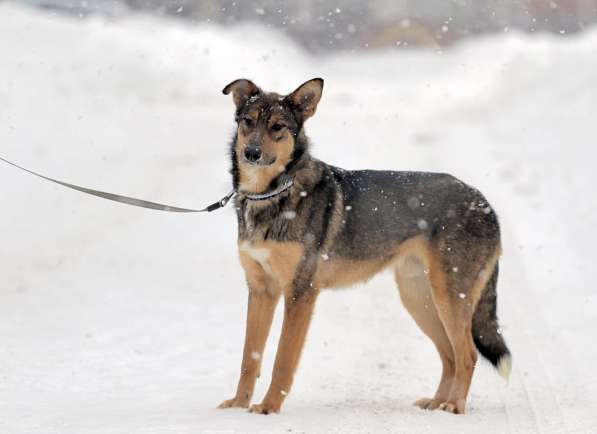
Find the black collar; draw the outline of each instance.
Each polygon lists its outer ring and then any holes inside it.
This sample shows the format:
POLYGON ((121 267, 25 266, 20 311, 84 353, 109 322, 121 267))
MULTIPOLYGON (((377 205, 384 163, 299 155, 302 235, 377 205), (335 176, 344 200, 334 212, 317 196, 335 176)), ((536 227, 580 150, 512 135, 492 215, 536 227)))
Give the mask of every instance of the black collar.
POLYGON ((294 183, 294 179, 287 175, 283 175, 280 180, 278 187, 272 190, 261 193, 242 193, 244 197, 252 201, 258 201, 270 199, 279 195, 288 190, 292 187, 294 183))

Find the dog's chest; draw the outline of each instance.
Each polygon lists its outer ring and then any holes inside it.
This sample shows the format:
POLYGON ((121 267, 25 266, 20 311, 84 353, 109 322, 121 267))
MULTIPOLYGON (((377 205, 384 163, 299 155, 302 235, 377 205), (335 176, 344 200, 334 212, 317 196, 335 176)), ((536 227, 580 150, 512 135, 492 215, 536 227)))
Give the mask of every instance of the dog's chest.
POLYGON ((297 242, 285 242, 256 240, 252 239, 239 241, 239 254, 241 258, 241 262, 246 273, 255 277, 264 276, 273 279, 276 283, 282 287, 290 285, 297 267, 303 256, 303 245, 297 242))
POLYGON ((270 264, 271 249, 267 247, 258 244, 254 244, 250 241, 244 241, 240 243, 239 249, 241 254, 245 253, 248 257, 257 262, 268 275, 273 276, 273 271, 270 264))
POLYGON ((261 240, 282 242, 292 238, 296 239, 296 233, 300 228, 299 215, 293 210, 285 209, 281 209, 276 206, 269 206, 265 204, 249 202, 244 204, 238 211, 239 237, 254 244, 261 240))

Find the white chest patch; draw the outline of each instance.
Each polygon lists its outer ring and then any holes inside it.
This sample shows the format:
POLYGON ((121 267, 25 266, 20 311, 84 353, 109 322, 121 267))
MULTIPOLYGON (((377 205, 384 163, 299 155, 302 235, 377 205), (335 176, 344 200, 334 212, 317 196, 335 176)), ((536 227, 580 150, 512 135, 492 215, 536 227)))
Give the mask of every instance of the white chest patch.
POLYGON ((270 251, 265 248, 256 248, 252 246, 250 242, 246 241, 241 243, 240 250, 247 253, 249 256, 260 264, 266 273, 273 275, 271 267, 269 263, 270 251))

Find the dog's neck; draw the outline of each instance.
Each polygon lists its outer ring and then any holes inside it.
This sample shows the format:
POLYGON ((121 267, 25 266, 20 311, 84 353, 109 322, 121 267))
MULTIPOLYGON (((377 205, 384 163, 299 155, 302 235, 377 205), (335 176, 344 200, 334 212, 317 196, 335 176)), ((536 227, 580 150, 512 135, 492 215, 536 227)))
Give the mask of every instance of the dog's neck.
POLYGON ((247 199, 251 201, 259 201, 271 199, 289 190, 294 184, 294 179, 290 176, 284 173, 277 178, 278 187, 270 190, 263 193, 240 193, 247 199))

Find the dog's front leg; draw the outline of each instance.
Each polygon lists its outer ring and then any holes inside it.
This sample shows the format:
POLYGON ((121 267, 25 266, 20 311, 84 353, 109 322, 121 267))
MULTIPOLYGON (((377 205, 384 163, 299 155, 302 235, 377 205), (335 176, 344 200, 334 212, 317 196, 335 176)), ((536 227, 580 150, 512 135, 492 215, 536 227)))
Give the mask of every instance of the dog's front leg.
POLYGON ((318 291, 309 284, 305 286, 296 287, 285 294, 285 309, 282 330, 276 356, 270 387, 261 404, 251 406, 250 411, 257 413, 266 414, 279 411, 286 396, 290 391, 295 371, 297 367, 311 318, 318 291))
POLYGON ((255 289, 249 288, 249 295, 245 340, 240 378, 235 397, 220 404, 218 408, 240 407, 248 408, 250 403, 257 377, 260 375, 261 361, 265 345, 270 329, 275 309, 280 295, 279 292, 273 293, 265 289, 255 289))

